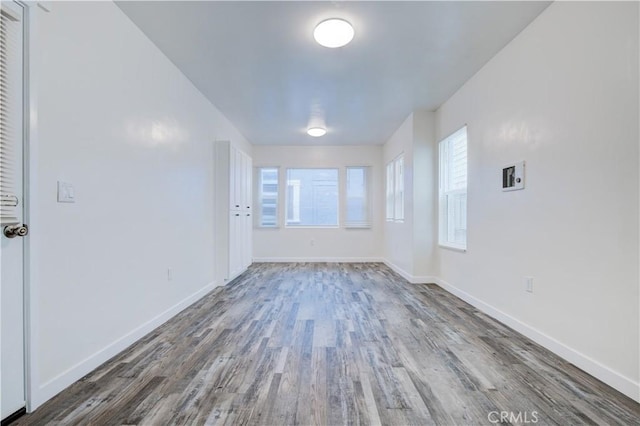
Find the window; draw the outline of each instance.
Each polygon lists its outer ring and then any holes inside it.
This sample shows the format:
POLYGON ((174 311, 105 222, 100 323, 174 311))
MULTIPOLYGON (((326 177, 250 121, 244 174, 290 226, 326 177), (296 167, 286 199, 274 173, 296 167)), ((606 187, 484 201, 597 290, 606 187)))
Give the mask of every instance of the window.
POLYGON ((346 167, 346 214, 345 227, 350 228, 371 228, 368 186, 369 167, 346 167))
POLYGON ((461 249, 466 249, 467 241, 467 133, 466 126, 440 142, 439 146, 440 156, 440 168, 439 191, 440 206, 439 225, 439 243, 444 246, 461 249))
POLYGON ((278 201, 278 168, 268 167, 258 169, 258 187, 259 223, 259 227, 277 227, 278 225, 277 207, 278 201))
POLYGON ((395 159, 387 164, 386 169, 386 217, 387 221, 404 221, 404 158, 402 154, 395 159))
POLYGON ((301 226, 338 226, 338 169, 287 169, 286 212, 286 226, 290 227, 301 226))
POLYGON ((391 222, 394 218, 394 193, 395 189, 394 182, 394 165, 392 160, 386 167, 386 219, 391 222))

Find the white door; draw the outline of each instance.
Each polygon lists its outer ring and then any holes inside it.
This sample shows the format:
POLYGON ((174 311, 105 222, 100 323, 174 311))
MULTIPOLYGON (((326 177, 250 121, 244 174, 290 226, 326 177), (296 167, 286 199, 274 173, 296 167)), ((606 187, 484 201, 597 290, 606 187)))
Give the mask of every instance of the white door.
POLYGON ((248 268, 252 262, 252 250, 253 210, 252 206, 253 196, 252 192, 253 184, 253 169, 251 157, 247 156, 247 161, 245 171, 245 189, 246 197, 245 220, 244 226, 245 232, 244 238, 243 261, 243 269, 248 268))
POLYGON ((239 257, 240 247, 240 242, 238 237, 240 230, 239 223, 240 225, 240 220, 241 211, 231 211, 229 219, 229 270, 227 278, 231 279, 237 275, 240 269, 240 261, 239 257))
POLYGON ((244 211, 250 212, 252 204, 252 160, 250 156, 245 155, 245 161, 243 175, 244 206, 244 211))
POLYGON ((252 236, 253 222, 251 217, 252 213, 248 212, 244 213, 243 222, 242 226, 244 231, 243 237, 242 264, 242 269, 246 269, 251 265, 252 261, 252 236))
POLYGON ((235 153, 235 162, 233 168, 235 187, 234 186, 235 200, 234 205, 236 209, 241 210, 243 209, 243 176, 242 172, 243 168, 243 153, 235 148, 232 148, 235 153))
POLYGON ((25 407, 24 304, 24 239, 22 234, 27 228, 21 228, 24 212, 23 185, 23 140, 24 136, 23 113, 24 106, 23 73, 23 43, 24 37, 23 8, 15 2, 4 1, 0 15, 0 31, 2 35, 0 58, 0 72, 1 86, 0 95, 2 106, 0 116, 0 231, 0 275, 1 280, 0 293, 0 315, 1 323, 0 346, 1 418, 4 419, 8 416, 25 407), (13 238, 6 237, 4 231, 13 231, 13 238))
POLYGON ((236 210, 240 208, 240 202, 238 199, 238 193, 237 188, 239 184, 237 181, 236 165, 238 153, 234 147, 230 145, 229 150, 229 201, 231 210, 236 210))

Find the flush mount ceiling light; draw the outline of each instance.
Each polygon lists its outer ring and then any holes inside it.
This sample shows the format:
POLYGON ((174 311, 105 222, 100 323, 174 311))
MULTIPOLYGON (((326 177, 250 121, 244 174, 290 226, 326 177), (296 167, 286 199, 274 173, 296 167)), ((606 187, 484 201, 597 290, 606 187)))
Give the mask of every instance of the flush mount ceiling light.
POLYGON ((326 134, 326 129, 319 127, 312 127, 307 130, 307 134, 313 137, 320 137, 326 134))
POLYGON ((314 37, 317 42, 324 47, 333 48, 341 47, 349 43, 353 38, 355 33, 354 29, 350 23, 342 19, 334 18, 319 22, 314 31, 314 37))

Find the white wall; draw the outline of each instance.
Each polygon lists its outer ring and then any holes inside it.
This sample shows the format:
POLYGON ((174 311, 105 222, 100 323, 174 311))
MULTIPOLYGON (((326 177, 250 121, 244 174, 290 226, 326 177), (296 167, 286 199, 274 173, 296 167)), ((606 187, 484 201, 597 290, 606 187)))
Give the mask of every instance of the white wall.
POLYGON ((414 115, 410 114, 407 118, 383 146, 383 165, 386 174, 386 165, 400 155, 404 155, 405 182, 404 186, 405 192, 404 221, 398 222, 385 220, 383 249, 386 262, 408 279, 413 273, 414 258, 413 253, 413 199, 411 195, 413 191, 413 123, 414 115))
MULTIPOLYGON (((430 220, 432 234, 418 236, 432 240, 415 242, 418 227, 384 223, 383 164, 401 151, 421 147, 421 135, 429 136, 429 118, 412 115, 384 147, 253 147, 255 165, 326 167, 369 163, 374 166, 374 228, 370 230, 255 230, 253 255, 257 258, 385 258, 399 263, 409 275, 438 274, 441 284, 536 339, 603 380, 638 398, 638 213, 638 4, 555 3, 437 111, 438 139, 469 123, 469 247, 466 254, 435 248, 435 220, 430 220), (499 170, 506 162, 527 160, 527 187, 523 192, 501 193, 499 170), (524 293, 522 276, 535 276, 535 293, 524 293)), ((34 408, 208 289, 213 279, 213 204, 212 140, 231 140, 251 154, 251 146, 112 3, 54 3, 50 14, 35 9, 39 15, 38 143, 32 172, 33 212, 30 241, 34 255, 32 334, 34 408), (76 185, 76 204, 55 203, 55 185, 58 178, 76 185), (166 279, 169 266, 174 270, 173 282, 166 279)), ((433 178, 422 164, 435 164, 432 151, 407 164, 423 173, 407 170, 407 215, 416 215, 409 203, 421 202, 424 218, 433 213, 433 178), (424 199, 416 199, 419 189, 410 176, 425 184, 424 199)))
POLYGON ((419 109, 410 115, 383 146, 383 168, 386 174, 386 165, 400 155, 404 155, 405 188, 404 221, 384 221, 383 250, 385 262, 411 282, 432 282, 438 271, 436 247, 437 239, 437 172, 437 145, 435 141, 435 113, 419 109))
MULTIPOLYGON (((309 167, 314 168, 340 168, 340 184, 342 189, 344 183, 346 166, 371 166, 371 187, 373 220, 371 229, 320 228, 285 228, 281 222, 280 228, 254 228, 254 260, 259 261, 361 261, 379 260, 382 256, 381 244, 383 217, 382 203, 384 191, 381 168, 381 160, 382 150, 380 146, 253 146, 253 162, 255 167, 278 166, 283 177, 287 168, 309 167)), ((284 194, 280 197, 279 214, 281 220, 284 206, 284 194)), ((341 197, 341 206, 345 205, 341 197)), ((257 211, 258 205, 254 202, 257 211)))
POLYGON ((441 284, 547 346, 584 369, 638 400, 639 350, 638 197, 639 193, 638 128, 638 3, 555 2, 437 111, 438 140, 467 123, 469 156, 468 247, 466 254, 439 248, 441 284), (501 167, 510 162, 526 160, 526 189, 514 192, 501 192, 501 167), (534 294, 525 293, 523 276, 534 276, 534 294))
POLYGON ((55 2, 49 14, 37 8, 37 58, 38 80, 32 82, 37 91, 38 137, 31 174, 34 193, 32 200, 31 246, 33 251, 32 304, 32 409, 212 288, 214 275, 213 178, 213 140, 230 139, 250 152, 250 145, 112 2, 55 2), (76 204, 56 203, 56 180, 68 181, 75 186, 76 204), (173 281, 168 280, 167 268, 173 269, 173 281))

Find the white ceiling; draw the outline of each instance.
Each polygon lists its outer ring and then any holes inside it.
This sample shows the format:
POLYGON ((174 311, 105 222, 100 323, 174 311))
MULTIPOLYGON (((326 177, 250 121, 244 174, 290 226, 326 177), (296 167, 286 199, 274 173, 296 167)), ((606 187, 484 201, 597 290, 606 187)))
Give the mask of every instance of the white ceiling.
POLYGON ((183 72, 208 99, 220 109, 253 144, 303 145, 308 144, 338 145, 382 144, 412 111, 419 108, 435 109, 548 6, 549 2, 300 2, 121 1, 117 4, 183 72), (356 32, 354 40, 347 46, 336 49, 321 48, 313 39, 313 29, 321 20, 337 16, 352 22, 356 32), (326 123, 327 135, 316 139, 305 134, 306 128, 318 121, 326 123))

